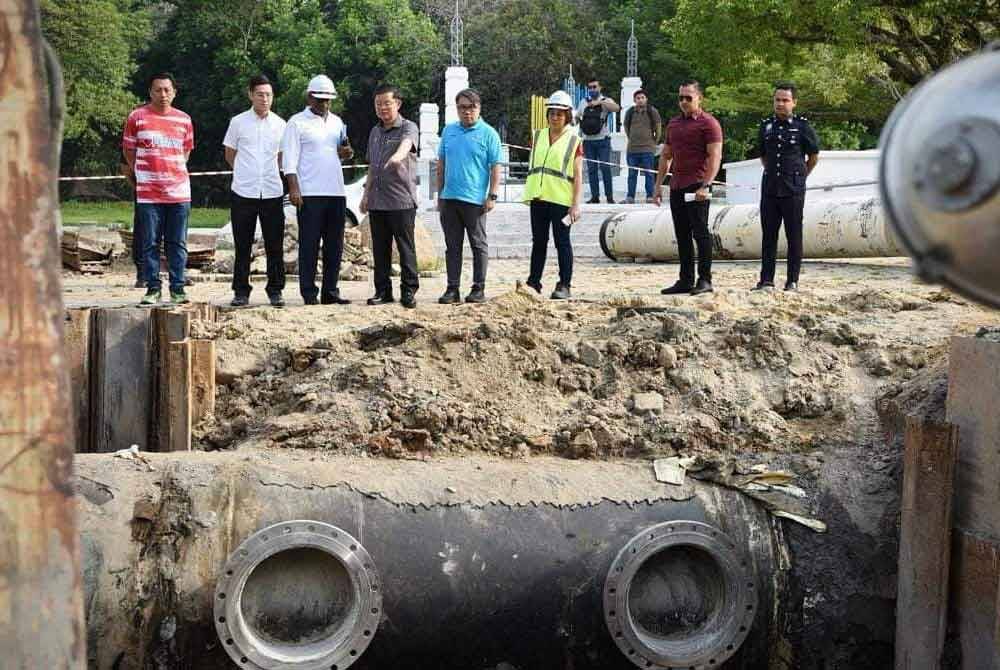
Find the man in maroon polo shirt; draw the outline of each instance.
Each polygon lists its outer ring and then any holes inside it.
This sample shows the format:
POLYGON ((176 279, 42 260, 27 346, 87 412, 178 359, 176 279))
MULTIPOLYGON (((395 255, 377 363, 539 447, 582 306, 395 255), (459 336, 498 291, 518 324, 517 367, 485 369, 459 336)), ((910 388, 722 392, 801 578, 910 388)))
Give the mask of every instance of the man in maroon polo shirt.
POLYGON ((680 278, 674 285, 660 290, 664 294, 689 293, 693 295, 712 291, 711 265, 712 261, 712 241, 708 226, 709 202, 712 184, 721 165, 723 136, 720 124, 712 115, 701 109, 702 91, 700 83, 689 79, 680 86, 678 97, 681 113, 669 121, 658 168, 657 183, 654 193, 654 203, 659 206, 662 200, 662 182, 672 166, 669 201, 680 259, 680 278), (695 283, 694 243, 697 243, 697 259, 698 279, 695 283))

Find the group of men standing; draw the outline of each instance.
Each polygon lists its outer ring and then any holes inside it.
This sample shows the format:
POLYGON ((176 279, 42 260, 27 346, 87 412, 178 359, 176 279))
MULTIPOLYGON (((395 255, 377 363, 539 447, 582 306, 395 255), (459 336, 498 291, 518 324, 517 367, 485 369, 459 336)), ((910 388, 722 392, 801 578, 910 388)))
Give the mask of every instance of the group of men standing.
MULTIPOLYGON (((251 108, 232 118, 223 141, 225 160, 233 167, 231 213, 235 250, 232 306, 248 305, 251 250, 259 219, 267 258, 267 295, 272 306, 283 306, 284 176, 290 201, 299 211, 299 289, 305 304, 348 304, 337 289, 347 214, 342 161, 354 157, 344 122, 329 110, 336 93, 331 79, 321 74, 309 81, 305 109, 285 121, 271 110, 274 94, 270 80, 262 75, 251 78, 247 92, 251 108), (321 286, 316 286, 317 263, 321 252, 324 270, 321 286)), ((679 113, 666 124, 654 186, 651 166, 662 123, 644 90, 637 91, 623 124, 629 137, 628 165, 644 170, 647 201, 660 206, 663 181, 669 172, 669 202, 679 251, 680 277, 663 294, 712 292, 712 238, 707 224, 711 189, 721 165, 723 135, 719 122, 701 107, 703 92, 698 81, 688 80, 678 88, 679 113)), ((136 244, 146 290, 143 305, 161 301, 159 246, 165 244, 172 303, 188 302, 184 291, 187 224, 191 195, 186 163, 195 142, 191 117, 171 106, 177 90, 173 77, 163 72, 150 78, 150 102, 130 113, 121 145, 136 192, 136 244)), ((447 288, 439 303, 461 303, 462 248, 467 235, 473 255, 473 281, 465 302, 484 303, 487 266, 486 216, 495 206, 501 173, 501 141, 496 131, 480 118, 481 102, 478 92, 466 88, 455 97, 460 120, 445 127, 438 152, 439 211, 446 244, 447 288)), ((393 242, 398 250, 401 268, 400 303, 414 308, 419 285, 415 248, 417 125, 401 116, 402 97, 398 88, 385 84, 375 90, 375 112, 379 122, 370 132, 368 144, 369 170, 360 209, 369 216, 375 265, 375 292, 368 305, 394 303, 389 269, 393 242)), ((783 223, 788 241, 787 291, 797 289, 802 251, 802 217, 806 177, 816 164, 819 148, 815 132, 804 118, 794 114, 796 91, 792 84, 777 84, 773 98, 774 114, 761 122, 758 137, 764 171, 761 189, 762 272, 755 290, 773 288, 778 234, 783 223)), ((621 108, 601 93, 600 83, 594 79, 574 115, 580 126, 582 153, 592 161, 588 169, 592 203, 599 200, 599 179, 603 177, 607 199, 612 202, 607 115, 621 108)), ((637 175, 631 174, 627 202, 634 202, 637 175)))
MULTIPOLYGON (((251 108, 231 119, 223 142, 225 159, 232 168, 231 218, 235 248, 232 306, 248 305, 251 288, 249 277, 252 247, 259 219, 267 258, 267 293, 271 306, 282 307, 285 276, 283 253, 285 216, 282 202, 286 181, 289 200, 297 208, 299 289, 305 304, 347 304, 338 287, 346 217, 346 201, 342 161, 353 157, 345 123, 329 110, 336 93, 332 80, 322 74, 311 79, 306 91, 306 108, 286 121, 270 110, 275 95, 269 79, 262 75, 251 78, 247 91, 251 108), (324 262, 321 286, 315 285, 319 254, 324 262)), ((142 284, 147 288, 141 304, 152 305, 161 301, 160 246, 165 245, 170 281, 170 302, 186 304, 185 279, 187 224, 191 198, 187 161, 195 142, 190 116, 172 106, 177 87, 172 76, 163 72, 150 78, 150 102, 132 112, 126 122, 122 143, 128 179, 136 188, 135 251, 142 284)), ((419 284, 414 237, 417 197, 416 178, 417 125, 401 116, 402 95, 396 86, 382 85, 375 90, 375 112, 379 121, 368 136, 369 169, 360 209, 369 216, 375 269, 375 293, 367 302, 371 305, 394 303, 390 274, 392 245, 398 249, 401 269, 400 303, 412 309, 419 284)), ((481 103, 478 93, 468 88, 457 95, 460 121, 445 128, 440 147, 437 174, 440 189, 439 206, 447 247, 448 288, 439 303, 460 303, 462 245, 467 234, 473 251, 473 284, 465 302, 484 303, 487 262, 485 216, 495 205, 500 174, 500 141, 498 133, 480 118, 481 103)))

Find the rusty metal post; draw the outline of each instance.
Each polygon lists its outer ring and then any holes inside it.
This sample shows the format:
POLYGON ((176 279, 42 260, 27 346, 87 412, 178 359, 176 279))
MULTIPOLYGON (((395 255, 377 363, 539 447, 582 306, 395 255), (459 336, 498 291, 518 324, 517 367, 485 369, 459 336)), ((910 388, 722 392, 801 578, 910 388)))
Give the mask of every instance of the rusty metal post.
POLYGON ((33 0, 0 0, 0 647, 3 667, 21 670, 82 670, 86 658, 78 541, 70 478, 74 448, 68 374, 63 345, 63 307, 59 277, 60 265, 56 233, 58 206, 57 184, 62 112, 62 81, 54 55, 42 43, 37 2, 33 0))

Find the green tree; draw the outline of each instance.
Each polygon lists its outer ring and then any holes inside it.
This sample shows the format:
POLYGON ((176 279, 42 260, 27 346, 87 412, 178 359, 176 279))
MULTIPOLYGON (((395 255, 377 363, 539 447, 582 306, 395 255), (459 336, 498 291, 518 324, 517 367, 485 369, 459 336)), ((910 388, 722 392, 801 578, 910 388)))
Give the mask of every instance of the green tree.
MULTIPOLYGON (((576 81, 595 75, 602 60, 610 57, 613 47, 612 37, 600 20, 602 15, 595 4, 586 0, 576 3, 554 0, 508 0, 495 11, 478 14, 465 23, 465 40, 476 48, 465 48, 465 62, 470 71, 471 84, 483 95, 483 116, 495 125, 502 117, 509 125, 511 143, 527 143, 530 133, 530 98, 532 94, 546 96, 559 87, 572 66, 576 81)), ((619 59, 624 62, 624 51, 619 59)))
POLYGON ((120 153, 120 134, 127 114, 140 102, 127 88, 136 68, 135 54, 149 22, 145 12, 122 0, 90 0, 83 2, 72 0, 41 0, 40 9, 43 33, 61 60, 66 92, 66 114, 63 139, 62 170, 64 174, 86 174, 96 172, 116 171, 120 153))
POLYGON ((248 107, 245 88, 248 77, 263 71, 275 84, 275 111, 286 118, 304 108, 304 93, 310 77, 323 72, 333 79, 339 92, 333 109, 345 117, 354 146, 363 154, 369 129, 375 123, 370 92, 376 84, 390 80, 401 87, 406 97, 414 102, 429 95, 434 70, 442 64, 445 52, 439 35, 428 17, 414 13, 407 0, 342 0, 336 3, 306 0, 172 0, 161 38, 152 46, 141 73, 146 76, 156 70, 169 70, 178 77, 180 89, 176 104, 194 118, 198 140, 191 164, 199 166, 221 166, 221 141, 230 117, 248 107))

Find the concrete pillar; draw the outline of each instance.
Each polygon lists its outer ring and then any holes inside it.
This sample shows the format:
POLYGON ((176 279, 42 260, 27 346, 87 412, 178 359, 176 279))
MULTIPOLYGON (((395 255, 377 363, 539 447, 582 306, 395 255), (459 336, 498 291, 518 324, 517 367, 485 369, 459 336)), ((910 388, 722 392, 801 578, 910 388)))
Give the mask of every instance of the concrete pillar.
POLYGON ((624 115, 627 110, 634 105, 633 98, 635 92, 642 88, 642 79, 639 77, 624 77, 621 81, 621 98, 620 102, 621 108, 620 122, 624 120, 624 115))
POLYGON ((439 133, 440 122, 439 105, 432 103, 422 103, 419 109, 419 128, 420 132, 419 147, 419 155, 417 163, 417 169, 420 199, 430 199, 434 191, 434 183, 435 177, 431 169, 431 162, 436 159, 437 152, 440 140, 439 133))
POLYGON ((458 121, 457 109, 455 103, 455 97, 460 91, 469 87, 469 77, 467 68, 463 66, 451 66, 447 68, 445 75, 445 124, 458 121))
POLYGON ((419 158, 427 160, 435 157, 439 141, 440 118, 438 105, 433 103, 421 103, 419 110, 419 129, 420 133, 419 144, 419 158))

